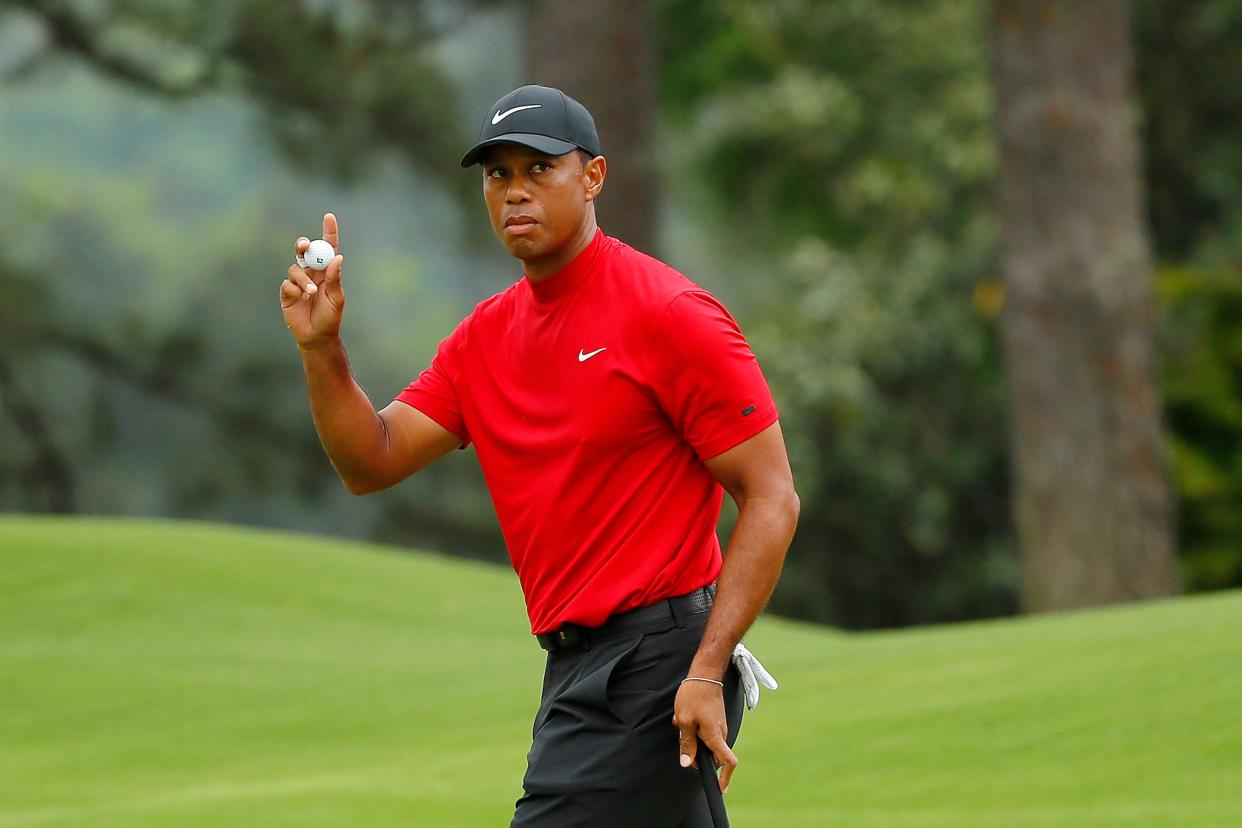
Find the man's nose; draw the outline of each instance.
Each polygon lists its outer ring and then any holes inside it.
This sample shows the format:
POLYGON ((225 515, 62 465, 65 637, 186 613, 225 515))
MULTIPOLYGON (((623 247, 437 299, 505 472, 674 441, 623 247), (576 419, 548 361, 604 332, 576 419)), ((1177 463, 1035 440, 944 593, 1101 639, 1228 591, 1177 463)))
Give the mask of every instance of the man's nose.
POLYGON ((515 175, 510 181, 506 194, 506 203, 519 203, 529 200, 529 196, 526 185, 527 183, 523 177, 515 175))

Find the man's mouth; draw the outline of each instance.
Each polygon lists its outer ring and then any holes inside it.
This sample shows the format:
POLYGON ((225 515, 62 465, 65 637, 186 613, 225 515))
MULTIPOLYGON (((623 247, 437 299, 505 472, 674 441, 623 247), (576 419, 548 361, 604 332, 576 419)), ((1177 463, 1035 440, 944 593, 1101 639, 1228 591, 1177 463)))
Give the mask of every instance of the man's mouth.
POLYGON ((507 235, 514 236, 527 234, 537 226, 537 222, 532 216, 522 215, 512 216, 505 220, 504 230, 507 235))

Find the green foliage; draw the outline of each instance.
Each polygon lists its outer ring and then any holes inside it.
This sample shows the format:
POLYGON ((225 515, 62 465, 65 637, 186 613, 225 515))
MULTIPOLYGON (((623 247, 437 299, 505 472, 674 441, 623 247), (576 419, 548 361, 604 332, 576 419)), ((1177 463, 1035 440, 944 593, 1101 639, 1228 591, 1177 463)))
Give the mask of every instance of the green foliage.
POLYGON ((457 221, 466 193, 475 208, 477 180, 462 174, 455 161, 467 140, 436 51, 442 37, 490 1, 454 5, 387 0, 333 3, 226 1, 220 3, 57 0, 0 0, 0 96, 0 164, 9 172, 0 217, 21 240, 0 265, 5 331, 0 336, 0 508, 183 515, 266 524, 287 524, 408 541, 412 534, 477 555, 504 556, 480 474, 465 462, 447 462, 405 488, 404 497, 382 494, 361 502, 343 492, 310 426, 300 368, 279 316, 276 292, 296 233, 312 233, 325 208, 342 213, 350 271, 366 277, 351 293, 346 333, 373 328, 390 334, 350 340, 359 381, 381 406, 425 365, 435 343, 480 293, 483 256, 445 256, 445 240, 476 241, 487 232, 457 221), (439 265, 433 279, 424 278, 429 260, 439 265))
POLYGON ((1242 246, 1242 143, 1242 83, 1242 5, 1234 0, 1136 0, 1134 10, 1138 92, 1144 112, 1145 175, 1153 234, 1159 258, 1173 262, 1207 259, 1217 266, 1238 261, 1242 246))
POLYGON ((989 195, 994 159, 981 3, 827 2, 713 3, 676 0, 663 4, 664 99, 683 136, 680 165, 702 186, 701 210, 715 219, 723 247, 752 274, 740 314, 777 395, 804 505, 800 525, 773 608, 850 627, 906 624, 1013 611, 1016 579, 1007 502, 1004 413, 992 305, 976 299, 994 273, 994 229, 989 195))
POLYGON ((1158 280, 1162 314, 1164 392, 1179 499, 1182 564, 1185 588, 1195 590, 1242 585, 1242 416, 1242 204, 1242 85, 1242 5, 1230 0, 1140 0, 1134 5, 1138 92, 1144 109, 1145 173, 1154 244, 1162 264, 1158 280))
POLYGON ((297 233, 314 233, 323 208, 341 212, 348 254, 346 335, 359 381, 381 407, 426 364, 439 338, 468 306, 451 272, 425 275, 444 247, 428 236, 444 226, 424 217, 425 232, 408 218, 431 200, 397 169, 354 195, 323 180, 309 182, 281 163, 253 133, 253 109, 241 100, 219 97, 172 104, 100 80, 96 74, 70 70, 59 76, 35 78, 0 92, 0 164, 9 170, 0 220, 16 238, 0 270, 0 510, 178 515, 398 539, 449 542, 466 553, 504 555, 484 488, 466 459, 442 463, 395 494, 355 499, 340 486, 310 423, 300 362, 281 320, 277 293, 297 233))
MULTIPOLYGON (((1017 569, 1009 520, 1003 388, 994 324, 1003 301, 996 276, 992 182, 995 165, 983 2, 889 2, 788 0, 766 3, 667 0, 662 4, 664 96, 669 118, 685 139, 677 168, 689 170, 703 197, 696 206, 713 219, 727 259, 745 262, 747 328, 779 396, 805 510, 775 608, 850 626, 909 623, 1011 611, 1016 605, 1017 569)), ((1164 280, 1165 385, 1180 504, 1186 588, 1214 588, 1242 583, 1242 523, 1239 519, 1237 269, 1242 249, 1242 100, 1236 80, 1242 70, 1242 6, 1230 0, 1140 0, 1134 6, 1137 91, 1144 113, 1145 166, 1155 246, 1169 273, 1164 280)))
POLYGON ((702 176, 724 197, 717 199, 725 217, 744 217, 780 242, 812 234, 849 249, 867 246, 863 240, 879 233, 898 240, 908 233, 960 228, 962 201, 975 202, 992 169, 989 95, 981 2, 928 3, 788 0, 763 4, 674 0, 663 4, 662 58, 667 65, 661 90, 671 116, 687 123, 695 140, 690 147, 702 176))
POLYGON ((8 7, 20 9, 40 27, 51 47, 35 54, 26 72, 47 61, 74 59, 115 80, 164 98, 188 98, 214 92, 239 93, 262 109, 268 132, 292 160, 318 172, 353 181, 374 170, 386 153, 395 152, 461 196, 469 191, 454 162, 466 142, 449 82, 433 58, 431 47, 439 33, 435 3, 388 0, 326 4, 286 0, 154 3, 143 0, 115 0, 104 7, 68 0, 34 3, 25 0, 0 0, 0 14, 8 7))
POLYGON ((1242 444, 1242 284, 1236 271, 1169 269, 1161 273, 1159 283, 1164 313, 1164 388, 1180 499, 1183 578, 1188 589, 1212 589, 1242 585, 1242 444))

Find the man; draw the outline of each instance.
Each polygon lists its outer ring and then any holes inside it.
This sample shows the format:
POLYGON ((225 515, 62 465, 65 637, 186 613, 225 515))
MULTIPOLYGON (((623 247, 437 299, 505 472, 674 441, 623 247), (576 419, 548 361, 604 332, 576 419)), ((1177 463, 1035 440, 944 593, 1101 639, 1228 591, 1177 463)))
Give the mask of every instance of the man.
MULTIPOLYGON (((344 302, 339 254, 322 273, 291 265, 280 292, 283 313, 304 361, 312 414, 324 448, 349 492, 363 494, 389 488, 454 449, 474 443, 529 611, 532 631, 549 652, 528 766, 512 826, 630 826, 690 828, 712 824, 696 761, 700 739, 720 767, 719 788, 726 791, 738 759, 731 749, 742 717, 738 670, 729 668, 736 646, 771 596, 795 527, 799 508, 774 403, 747 342, 724 307, 680 273, 602 233, 594 213, 608 170, 593 120, 583 105, 552 88, 524 85, 489 108, 477 143, 462 158, 462 167, 482 165, 483 191, 493 230, 524 270, 523 279, 480 304, 439 347, 429 367, 378 414, 351 376, 338 331, 344 302), (738 519, 723 559, 715 532, 724 487, 739 505, 738 519)), ((337 220, 325 215, 322 236, 339 247, 337 220)), ((299 257, 310 243, 303 237, 294 244, 299 257)))

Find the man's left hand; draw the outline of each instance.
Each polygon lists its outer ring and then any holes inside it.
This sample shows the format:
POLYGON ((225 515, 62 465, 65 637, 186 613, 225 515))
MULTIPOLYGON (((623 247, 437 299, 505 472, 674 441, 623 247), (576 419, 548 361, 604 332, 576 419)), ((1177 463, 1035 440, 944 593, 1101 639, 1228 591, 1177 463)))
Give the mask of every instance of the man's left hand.
POLYGON ((696 757, 698 740, 702 740, 712 752, 716 764, 720 769, 719 783, 722 793, 727 791, 732 774, 739 761, 727 743, 728 729, 722 687, 711 682, 691 680, 682 683, 675 698, 673 723, 680 731, 680 761, 682 767, 697 767, 696 757))

